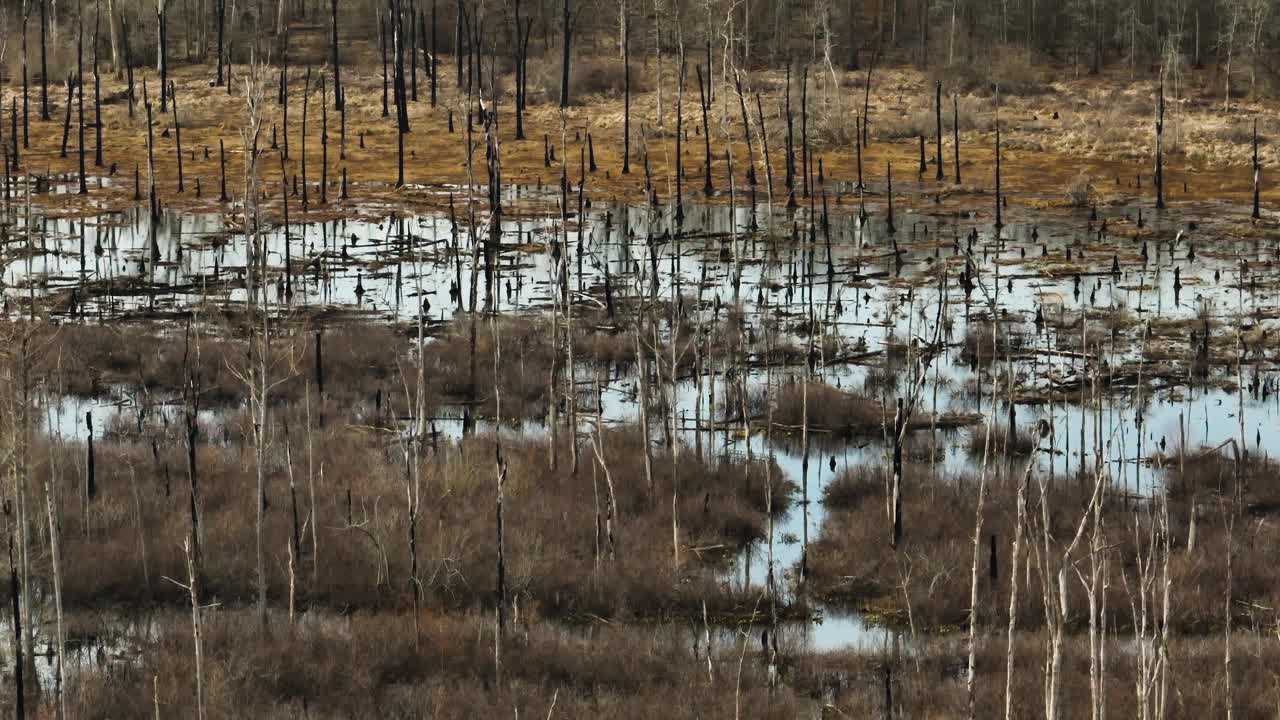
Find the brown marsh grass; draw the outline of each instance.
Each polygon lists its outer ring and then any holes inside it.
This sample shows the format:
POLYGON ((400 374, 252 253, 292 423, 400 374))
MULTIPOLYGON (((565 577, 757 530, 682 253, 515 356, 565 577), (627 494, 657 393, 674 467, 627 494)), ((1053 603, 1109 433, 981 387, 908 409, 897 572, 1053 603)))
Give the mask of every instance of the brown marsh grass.
MULTIPOLYGON (((607 479, 591 460, 590 440, 580 440, 581 464, 573 473, 570 448, 563 439, 557 450, 559 467, 551 468, 546 441, 503 439, 501 452, 507 464, 506 523, 510 592, 524 612, 550 616, 657 617, 700 613, 704 601, 713 613, 740 614, 747 600, 717 581, 721 560, 766 533, 765 466, 734 459, 702 461, 689 450, 653 452, 654 488, 649 490, 638 431, 630 428, 604 432, 602 452, 611 474, 619 516, 613 522, 614 549, 607 546, 607 479), (679 565, 672 548, 672 502, 678 514, 679 565)), ((292 542, 295 501, 302 535, 297 569, 298 603, 304 609, 404 608, 410 601, 405 455, 394 433, 376 428, 336 424, 308 432, 300 422, 289 436, 272 436, 268 456, 265 529, 270 603, 284 607, 288 599, 287 550, 292 542), (290 492, 290 458, 296 492, 290 492), (309 500, 313 475, 316 503, 309 500)), ((64 599, 69 607, 143 606, 182 603, 183 591, 161 578, 185 576, 181 544, 190 529, 186 455, 180 439, 162 436, 154 453, 149 441, 99 443, 95 450, 97 498, 84 500, 84 446, 37 446, 36 467, 47 473, 56 454, 64 516, 64 599)), ((432 441, 420 466, 424 513, 418 520, 419 573, 426 605, 439 610, 485 606, 494 593, 494 435, 478 435, 459 442, 432 441)), ((254 591, 254 475, 252 451, 242 443, 201 442, 198 454, 202 566, 206 591, 229 606, 249 603, 254 591)), ((773 506, 779 513, 787 507, 790 489, 774 470, 773 506)))
MULTIPOLYGON (((810 549, 810 570, 816 592, 848 601, 898 623, 938 629, 967 625, 977 479, 973 474, 942 480, 930 475, 929 465, 907 465, 904 472, 905 544, 896 552, 869 552, 865 549, 886 546, 890 530, 886 509, 887 469, 870 466, 855 466, 833 480, 825 497, 828 510, 821 533, 810 549)), ((1197 463, 1186 478, 1172 478, 1171 487, 1201 487, 1195 505, 1184 490, 1169 493, 1171 625, 1193 636, 1220 629, 1223 623, 1223 588, 1230 587, 1239 623, 1248 621, 1255 608, 1273 608, 1280 597, 1267 550, 1280 534, 1258 504, 1235 507, 1230 500, 1232 482, 1210 463, 1197 463), (1225 558, 1229 546, 1235 550, 1229 584, 1225 558), (1195 545, 1190 545, 1191 513, 1196 513, 1195 545)), ((1009 554, 1015 518, 1015 498, 1024 463, 991 463, 981 552, 979 621, 986 627, 1007 622, 1009 554), (994 535, 998 548, 995 583, 990 582, 989 541, 994 535)), ((1041 542, 1041 506, 1046 504, 1055 543, 1072 537, 1092 488, 1092 477, 1045 478, 1048 495, 1041 495, 1038 475, 1030 481, 1025 542, 1041 542)), ((1161 499, 1127 498, 1118 488, 1107 486, 1104 506, 1112 564, 1133 583, 1139 547, 1134 534, 1146 539, 1161 499)), ((1041 627, 1045 618, 1034 556, 1019 610, 1019 627, 1041 627)), ((1117 577, 1108 590, 1108 604, 1115 626, 1131 631, 1135 618, 1124 586, 1117 577)), ((1079 583, 1070 585, 1070 608, 1088 608, 1079 583)), ((1257 494, 1271 494, 1275 482, 1248 471, 1252 483, 1265 486, 1257 494)), ((1082 631, 1088 614, 1071 613, 1066 623, 1082 631)), ((1079 562, 1089 563, 1087 547, 1078 551, 1079 562)), ((1231 462, 1215 461, 1231 475, 1231 462)))

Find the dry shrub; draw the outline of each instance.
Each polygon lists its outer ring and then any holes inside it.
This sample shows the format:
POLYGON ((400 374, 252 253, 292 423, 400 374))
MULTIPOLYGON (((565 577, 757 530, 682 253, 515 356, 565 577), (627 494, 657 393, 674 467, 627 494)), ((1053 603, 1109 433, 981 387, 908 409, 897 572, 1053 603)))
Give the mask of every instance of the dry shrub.
MULTIPOLYGON (((892 423, 892 412, 886 413, 878 400, 860 393, 844 391, 826 384, 810 382, 807 389, 807 421, 811 429, 822 430, 840 437, 867 434, 879 435, 885 423, 892 423)), ((775 423, 793 428, 798 432, 806 418, 805 403, 805 388, 801 382, 787 383, 777 391, 773 419, 775 423)))
MULTIPOLYGON (((205 611, 203 646, 205 711, 209 717, 293 718, 402 717, 465 718, 506 716, 514 709, 527 716, 588 717, 603 714, 625 720, 659 716, 696 718, 718 715, 739 700, 756 708, 752 717, 787 718, 812 715, 814 700, 785 686, 770 690, 764 665, 752 657, 743 668, 740 699, 734 682, 706 683, 706 673, 689 672, 695 661, 682 628, 639 628, 601 624, 577 630, 521 620, 510 627, 503 652, 503 682, 495 682, 491 614, 414 617, 410 614, 305 615, 294 626, 274 613, 267 628, 249 611, 214 609, 205 611)), ((160 612, 149 633, 138 633, 137 660, 112 665, 112 671, 77 674, 67 703, 78 718, 150 717, 159 708, 168 717, 195 717, 195 663, 189 612, 160 612)), ((737 647, 723 642, 713 652, 714 665, 736 674, 737 647)))
MULTIPOLYGON (((967 622, 977 477, 931 478, 926 465, 908 463, 904 470, 904 551, 910 559, 909 568, 890 554, 866 552, 865 548, 883 546, 890 529, 885 510, 884 468, 873 466, 849 469, 828 489, 824 526, 809 554, 811 577, 817 592, 873 609, 887 618, 905 621, 907 596, 917 627, 950 627, 967 622)), ((1217 631, 1223 626, 1223 588, 1230 588, 1238 623, 1247 624, 1252 607, 1273 607, 1280 599, 1280 585, 1270 555, 1280 537, 1280 527, 1266 520, 1277 512, 1280 485, 1274 463, 1250 460, 1243 473, 1248 489, 1239 508, 1232 504, 1236 473, 1230 458, 1217 451, 1189 458, 1183 476, 1171 468, 1169 503, 1171 626, 1177 633, 1194 634, 1217 631), (1193 509, 1197 523, 1195 548, 1187 547, 1193 509), (1230 547, 1234 555, 1232 577, 1228 578, 1223 560, 1230 547), (1235 526, 1233 541, 1228 527, 1235 526)), ((1008 555, 1016 514, 1016 492, 1024 477, 1025 464, 992 462, 989 467, 980 572, 979 617, 984 626, 1004 624, 1007 603, 988 601, 1008 591, 1008 555), (998 581, 990 583, 987 544, 994 535, 998 553, 998 581)), ((1028 489, 1029 512, 1038 526, 1041 510, 1047 512, 1055 543, 1067 543, 1073 535, 1094 485, 1092 472, 1051 479, 1035 468, 1028 489)), ((1112 560, 1131 568, 1139 552, 1151 552, 1146 544, 1153 520, 1150 498, 1124 498, 1127 491, 1104 478, 1104 526, 1132 528, 1130 532, 1107 535, 1112 560)), ((1136 621, 1122 582, 1113 577, 1106 601, 1119 628, 1130 629, 1136 621)), ((1030 592, 1019 610, 1019 624, 1029 630, 1043 626, 1043 596, 1030 592)), ((1069 607, 1087 605, 1081 586, 1069 582, 1069 607)), ((1088 616, 1069 617, 1067 627, 1080 632, 1088 616)), ((1041 542, 1040 528, 1029 529, 1034 542, 1041 542)), ((1003 431, 993 429, 993 445, 1003 431)))
MULTIPOLYGON (((852 98, 842 96, 831 103, 816 104, 811 110, 809 133, 812 142, 816 148, 850 148, 859 140, 857 119, 861 113, 861 103, 852 98)), ((878 126, 873 125, 872 129, 879 130, 878 126)))
MULTIPOLYGON (((616 58, 598 57, 574 58, 570 66, 570 103, 576 105, 584 104, 593 96, 620 97, 625 91, 625 68, 623 63, 616 58)), ((561 65, 559 57, 529 59, 529 100, 534 103, 558 102, 561 84, 561 65)), ((648 83, 643 72, 633 60, 631 75, 631 91, 635 94, 647 91, 648 83)), ((695 84, 691 81, 686 88, 695 84)))
MULTIPOLYGON (((752 600, 718 582, 720 560, 765 535, 766 466, 734 457, 707 462, 686 451, 653 451, 653 485, 648 482, 639 430, 628 428, 605 433, 601 448, 617 498, 618 515, 612 522, 617 551, 610 558, 604 533, 608 486, 588 441, 579 444, 581 468, 571 473, 572 451, 564 434, 556 448, 558 467, 553 468, 546 439, 503 439, 501 453, 508 470, 506 487, 508 588, 526 613, 548 616, 654 617, 700 613, 703 601, 715 613, 740 613, 752 600), (672 511, 678 520, 681 565, 673 565, 672 511)), ((411 606, 405 486, 412 473, 398 435, 370 427, 335 423, 310 429, 296 416, 286 436, 279 426, 266 455, 264 542, 269 603, 283 608, 289 585, 286 550, 293 540, 294 507, 299 522, 318 532, 319 555, 312 554, 310 533, 303 533, 298 570, 298 603, 301 608, 397 609, 411 606)), ((186 576, 181 544, 190 530, 186 450, 177 427, 138 441, 100 441, 96 448, 97 498, 82 504, 83 479, 61 483, 64 537, 63 592, 67 608, 122 607, 183 603, 183 590, 161 578, 186 576)), ((437 610, 483 606, 495 593, 494 437, 482 434, 457 442, 428 438, 420 467, 423 506, 417 532, 422 603, 437 610)), ((255 596, 256 472, 251 449, 235 435, 225 444, 203 436, 197 454, 204 592, 231 606, 250 603, 255 596)), ((84 446, 43 444, 33 448, 33 471, 83 467, 84 446)), ((792 489, 772 469, 773 508, 785 512, 792 489)))
MULTIPOLYGON (((70 324, 42 327, 37 373, 54 387, 73 395, 102 396, 113 386, 121 386, 162 396, 179 397, 190 375, 196 375, 201 392, 201 406, 210 407, 233 405, 248 396, 247 387, 237 374, 245 372, 249 348, 242 327, 224 321, 197 331, 189 341, 182 328, 159 330, 149 325, 124 323, 108 325, 70 324)), ((326 397, 338 407, 358 403, 384 392, 415 384, 416 374, 409 362, 410 344, 399 327, 365 323, 339 323, 323 330, 321 345, 326 397)), ((299 401, 305 396, 308 383, 316 399, 315 329, 307 326, 281 327, 273 338, 269 373, 277 383, 270 392, 275 401, 299 401)))
POLYGON ((987 427, 982 425, 969 431, 966 449, 972 458, 981 458, 989 454, 989 458, 996 461, 1030 456, 1039 444, 1036 436, 1020 428, 1012 428, 1006 423, 992 423, 990 430, 990 445, 988 450, 987 427))
MULTIPOLYGON (((1214 137, 1219 141, 1234 145, 1247 145, 1251 146, 1253 142, 1253 130, 1252 125, 1242 124, 1234 124, 1218 128, 1214 133, 1214 137)), ((1265 139, 1260 132, 1258 139, 1259 145, 1265 144, 1265 139)))
POLYGON ((1066 201, 1071 207, 1084 208, 1093 205, 1097 199, 1097 191, 1090 176, 1086 173, 1082 172, 1074 176, 1068 184, 1065 194, 1066 201))
POLYGON ((1022 334, 1011 329, 1004 323, 997 323, 994 331, 991 323, 985 320, 975 320, 967 326, 964 342, 961 352, 961 358, 968 363, 985 365, 1017 352, 1022 348, 1024 341, 1022 334))
MULTIPOLYGON (((853 466, 843 471, 823 488, 823 504, 828 509, 841 510, 855 508, 881 494, 889 472, 887 467, 853 466)), ((918 477, 927 476, 927 472, 919 472, 920 468, 907 463, 904 467, 904 478, 908 478, 907 482, 913 482, 918 477)))
MULTIPOLYGON (((285 618, 273 614, 266 628, 248 611, 213 609, 205 611, 204 666, 206 712, 210 717, 325 718, 377 716, 457 718, 523 716, 642 718, 707 718, 749 708, 744 718, 882 717, 886 678, 891 679, 896 712, 905 717, 961 717, 967 713, 963 636, 934 636, 912 645, 906 659, 893 647, 814 653, 782 627, 782 674, 771 688, 766 661, 756 641, 741 643, 735 631, 726 642, 713 626, 711 648, 689 639, 699 634, 681 626, 637 627, 597 623, 578 629, 517 621, 503 650, 503 683, 494 682, 491 614, 412 617, 408 614, 305 615, 286 629, 285 618), (716 682, 707 682, 708 661, 716 682)), ((157 704, 166 717, 194 717, 195 671, 189 612, 163 611, 124 637, 138 648, 128 658, 108 657, 105 668, 90 662, 71 671, 66 696, 70 715, 92 719, 152 716, 157 704)), ((1167 650, 1179 660, 1170 673, 1170 708, 1177 717, 1221 717, 1225 701, 1221 638, 1172 638, 1167 650)), ((1233 709, 1243 717, 1269 717, 1280 695, 1272 676, 1280 651, 1267 634, 1240 633, 1233 638, 1233 709)), ((1090 640, 1068 634, 1062 645, 1060 708, 1066 717, 1088 716, 1090 640)), ((1107 633, 1100 638, 1108 658, 1107 707, 1121 717, 1137 716, 1131 637, 1107 633)), ((1027 632, 1014 636, 1014 653, 1020 664, 1011 684, 1013 702, 1020 707, 1040 707, 1044 697, 1044 636, 1027 632)), ((996 717, 1004 710, 1004 680, 975 684, 976 717, 996 717)), ((979 668, 1003 669, 1006 647, 1004 636, 980 634, 976 654, 979 668)), ((79 623, 98 633, 118 633, 108 618, 94 617, 79 623)), ((0 699, 11 704, 13 683, 3 684, 0 699)))
POLYGON ((938 66, 930 74, 930 85, 941 81, 945 93, 957 92, 983 96, 994 95, 997 91, 1004 96, 1034 96, 1053 92, 1046 76, 1026 61, 1020 53, 1009 53, 1004 57, 971 64, 958 63, 948 66, 938 66))
POLYGON ((878 137, 888 140, 897 140, 916 139, 922 136, 930 138, 936 134, 936 118, 931 111, 919 110, 892 121, 886 118, 874 118, 870 128, 878 137))

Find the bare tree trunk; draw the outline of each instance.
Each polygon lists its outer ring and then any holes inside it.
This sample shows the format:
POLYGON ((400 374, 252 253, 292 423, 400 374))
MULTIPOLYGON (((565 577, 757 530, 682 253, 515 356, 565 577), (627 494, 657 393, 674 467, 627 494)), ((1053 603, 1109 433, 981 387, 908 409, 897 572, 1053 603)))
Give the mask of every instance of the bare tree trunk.
POLYGON ((576 14, 571 9, 571 0, 563 0, 562 9, 562 26, 561 88, 559 105, 562 109, 568 107, 570 100, 570 66, 573 35, 576 24, 576 14))
POLYGON ((1260 165, 1258 151, 1257 117, 1253 121, 1252 144, 1252 166, 1253 171, 1252 186, 1252 208, 1251 217, 1254 219, 1260 219, 1260 165))
POLYGON ((1006 658, 1005 708, 1004 717, 1009 720, 1013 717, 1013 690, 1015 636, 1017 623, 1019 579, 1019 564, 1022 552, 1022 542, 1027 513, 1027 491, 1039 450, 1038 446, 1031 454, 1018 487, 1013 545, 1011 553, 1010 592, 1008 619, 1006 658))
POLYGON ((21 590, 19 585, 17 565, 14 560, 12 533, 9 538, 10 587, 12 613, 13 643, 15 656, 14 667, 15 702, 15 714, 18 720, 26 719, 25 704, 24 669, 26 663, 24 659, 22 619, 20 603, 21 590))
POLYGON ((111 60, 112 68, 118 79, 121 77, 121 66, 119 46, 116 15, 114 7, 114 0, 106 0, 107 6, 108 33, 111 52, 111 60))
MULTIPOLYGON (((968 659, 966 677, 966 685, 968 706, 967 717, 971 720, 976 717, 976 696, 978 619, 977 615, 978 599, 979 569, 984 512, 987 490, 986 486, 990 459, 992 422, 989 416, 984 437, 982 466, 980 472, 973 542, 973 559, 971 569, 970 605, 968 636, 968 659)), ((991 410, 994 414, 996 396, 998 392, 998 383, 992 382, 991 410)), ((992 350, 994 358, 996 351, 996 332, 994 316, 992 322, 992 350)))
POLYGON ((168 74, 167 21, 167 0, 157 0, 157 11, 158 43, 157 50, 158 56, 157 63, 161 86, 161 100, 160 113, 167 113, 168 74))
POLYGON ((630 174, 630 118, 631 96, 631 72, 629 60, 630 54, 630 25, 628 15, 629 6, 627 0, 622 0, 621 5, 622 39, 622 56, 624 67, 624 156, 621 174, 630 174))
POLYGON ((935 158, 936 172, 935 179, 941 182, 944 178, 943 165, 942 140, 942 112, 941 108, 942 92, 942 85, 940 81, 936 83, 935 94, 936 134, 936 153, 935 158))
POLYGON ((40 52, 41 74, 41 112, 40 119, 46 122, 50 121, 48 98, 47 38, 48 31, 47 0, 40 0, 40 52))
POLYGON ((1164 107, 1164 90, 1163 79, 1159 82, 1158 100, 1155 127, 1155 158, 1154 181, 1156 193, 1155 207, 1162 210, 1165 206, 1164 196, 1163 151, 1164 107))
POLYGON ((64 663, 65 633, 62 593, 61 564, 60 523, 54 493, 58 480, 56 455, 51 455, 51 475, 45 484, 46 511, 49 530, 51 567, 53 578, 57 664, 55 670, 55 685, 58 702, 58 716, 65 719, 67 715, 66 709, 64 663))
POLYGON ((341 81, 338 26, 338 0, 331 0, 331 19, 332 51, 331 62, 333 67, 335 111, 342 111, 345 103, 345 97, 341 81))
POLYGON ((188 586, 192 608, 193 638, 195 659, 197 720, 201 720, 205 717, 204 708, 203 661, 201 610, 199 596, 198 575, 192 547, 193 539, 184 541, 183 546, 188 573, 188 586))

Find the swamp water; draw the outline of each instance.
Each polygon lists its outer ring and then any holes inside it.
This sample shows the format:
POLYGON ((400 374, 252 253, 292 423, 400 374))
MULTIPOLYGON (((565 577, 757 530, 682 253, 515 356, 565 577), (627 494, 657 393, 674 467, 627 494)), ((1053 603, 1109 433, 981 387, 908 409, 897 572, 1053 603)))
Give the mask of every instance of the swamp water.
MULTIPOLYGON (((1204 221, 1193 231, 1168 210, 1137 237, 1122 208, 1103 209, 1097 222, 1078 216, 1019 217, 996 233, 989 220, 967 212, 899 212, 892 234, 883 215, 864 218, 850 195, 823 214, 689 203, 682 224, 652 207, 594 200, 562 228, 555 195, 516 187, 506 194, 493 273, 477 267, 464 214, 397 215, 389 208, 365 208, 358 218, 273 227, 262 234, 270 276, 268 294, 280 315, 342 313, 374 322, 414 322, 421 311, 433 327, 447 322, 466 307, 474 287, 478 305, 505 315, 550 312, 557 291, 552 247, 564 245, 571 301, 595 307, 643 298, 682 303, 687 318, 721 319, 737 304, 748 327, 792 347, 808 347, 807 328, 817 326, 834 353, 815 357, 809 382, 863 391, 888 406, 913 392, 921 347, 929 346, 940 314, 946 346, 923 375, 918 414, 1009 416, 1007 378, 1013 376, 1017 426, 1049 421, 1055 446, 1040 460, 1040 471, 1066 480, 1101 457, 1113 484, 1141 499, 1157 489, 1162 476, 1148 459, 1185 436, 1188 448, 1214 446, 1242 436, 1250 450, 1273 455, 1280 443, 1273 431, 1280 407, 1262 357, 1242 362, 1243 396, 1236 388, 1237 367, 1212 367, 1194 377, 1192 332, 1206 320, 1220 332, 1275 309, 1274 249, 1250 238, 1231 238, 1204 221), (967 335, 989 338, 993 312, 1007 346, 995 364, 964 356, 967 335), (1090 408, 1080 377, 1086 353, 1113 372, 1098 405, 1090 408), (1091 324, 1111 334, 1111 341, 1080 340, 1091 324), (1179 325, 1175 331, 1143 333, 1150 320, 1179 325), (992 373, 1003 374, 1001 395, 991 409, 992 373), (1130 232, 1121 236, 1104 230, 1106 220, 1130 232)), ((38 219, 25 247, 10 241, 3 275, 6 310, 15 315, 32 295, 46 298, 63 321, 110 322, 123 318, 180 316, 199 303, 244 304, 247 245, 243 232, 220 214, 150 216, 138 211, 80 219, 38 219)), ((682 377, 673 388, 677 431, 686 448, 771 458, 797 491, 791 509, 776 519, 772 557, 781 592, 794 596, 804 543, 823 531, 823 487, 845 469, 859 465, 889 468, 889 450, 881 436, 842 438, 814 429, 807 464, 798 433, 733 430, 723 400, 743 385, 751 397, 803 377, 804 359, 789 365, 749 364, 745 380, 713 362, 702 379, 682 377)), ((792 640, 817 650, 872 649, 896 641, 898 632, 869 622, 856 610, 815 603, 821 620, 787 623, 792 640)), ((910 449, 935 465, 940 482, 966 482, 980 462, 967 447, 981 420, 956 429, 911 431, 910 449)), ((61 397, 48 411, 49 431, 71 438, 84 437, 87 410, 100 438, 130 409, 127 391, 100 398, 61 397)), ((639 419, 635 373, 607 373, 595 412, 580 411, 582 435, 599 422, 628 424, 639 419)), ((770 571, 768 548, 760 543, 738 556, 723 582, 762 589, 770 571)), ((527 420, 501 433, 545 433, 540 422, 527 420)), ((461 436, 462 420, 440 420, 439 429, 448 436, 461 436)), ((1233 208, 1198 208, 1192 213, 1232 217, 1233 208)), ((206 411, 202 423, 217 425, 218 411, 206 411)))

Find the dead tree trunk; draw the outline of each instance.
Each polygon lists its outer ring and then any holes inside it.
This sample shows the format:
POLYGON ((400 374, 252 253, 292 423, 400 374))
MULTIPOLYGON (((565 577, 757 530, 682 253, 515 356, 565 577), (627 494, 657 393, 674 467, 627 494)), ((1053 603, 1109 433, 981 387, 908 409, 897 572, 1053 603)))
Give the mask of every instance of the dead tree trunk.
MULTIPOLYGON (((29 9, 24 5, 22 20, 22 29, 21 47, 23 118, 23 148, 29 147, 29 123, 28 119, 29 105, 29 52, 27 38, 27 27, 29 16, 29 9)), ((12 127, 14 155, 13 166, 16 170, 17 148, 16 97, 11 104, 15 111, 12 118, 13 122, 12 127)), ((2 105, 0 105, 0 112, 2 112, 2 105)))
POLYGON ((1158 91, 1157 112, 1155 128, 1156 141, 1154 182, 1156 193, 1156 208, 1161 209, 1165 208, 1164 197, 1163 150, 1164 104, 1163 79, 1161 80, 1158 91))
MULTIPOLYGON (((147 119, 147 150, 149 174, 149 207, 152 220, 158 220, 160 213, 160 206, 156 191, 154 152, 154 139, 152 121, 152 107, 147 95, 145 78, 143 83, 144 95, 144 103, 147 119)), ((224 169, 224 187, 225 185, 225 167, 224 169)))
POLYGON ((158 68, 161 84, 161 98, 160 113, 167 113, 168 74, 167 47, 167 0, 157 0, 158 44, 158 68))
POLYGON ((181 128, 178 110, 178 105, 176 95, 176 83, 171 89, 173 109, 173 121, 175 136, 175 151, 177 163, 177 192, 181 194, 185 191, 182 147, 181 142, 181 128))
POLYGON ((995 136, 995 226, 998 231, 1003 226, 1002 206, 1001 171, 1000 130, 999 117, 997 108, 995 136))
POLYGON ((320 204, 327 204, 327 183, 328 155, 327 115, 328 109, 326 90, 327 86, 322 76, 320 84, 322 92, 322 126, 321 139, 322 159, 320 193, 320 204))
POLYGON ((86 432, 87 430, 86 440, 87 444, 86 451, 86 497, 91 501, 95 499, 97 494, 96 471, 96 463, 94 447, 94 436, 91 412, 86 412, 85 416, 86 432))
POLYGON ((857 22, 857 14, 855 6, 855 0, 849 0, 847 13, 846 15, 848 23, 848 45, 849 55, 846 70, 852 72, 858 69, 857 22))
POLYGON ((409 20, 409 55, 410 59, 409 82, 409 91, 413 102, 418 102, 417 52, 419 41, 419 35, 415 21, 417 13, 415 0, 409 0, 408 16, 409 20))
MULTIPOLYGON (((437 31, 437 5, 436 0, 433 0, 431 12, 431 50, 430 71, 431 93, 431 106, 436 108, 437 100, 438 56, 437 31)), ((523 86, 521 89, 523 95, 523 86)))
POLYGON ((463 63, 464 29, 466 14, 463 0, 457 0, 457 8, 455 22, 455 27, 454 52, 456 64, 456 87, 461 88, 463 84, 463 63))
POLYGON ((193 640, 195 657, 196 689, 197 720, 204 720, 203 661, 201 611, 199 597, 197 564, 195 552, 193 547, 195 543, 194 532, 192 540, 184 543, 184 551, 188 573, 188 587, 192 608, 193 640))
POLYGON ((941 82, 937 82, 935 90, 936 141, 936 153, 935 157, 936 171, 935 180, 940 181, 944 180, 942 145, 942 114, 941 105, 942 91, 941 82))
POLYGON ((811 197, 810 183, 811 179, 811 160, 807 140, 807 88, 808 68, 806 64, 802 69, 801 104, 801 145, 800 149, 801 155, 802 187, 804 197, 811 197))
POLYGON ((226 0, 217 0, 216 11, 217 15, 216 22, 217 26, 216 71, 215 85, 220 88, 224 82, 225 35, 226 0))
POLYGON ((73 106, 76 78, 69 73, 66 80, 67 92, 67 101, 65 109, 63 133, 60 149, 60 158, 67 158, 67 147, 70 135, 71 115, 73 106))
POLYGON ((389 94, 388 71, 387 48, 387 35, 386 18, 380 19, 379 28, 380 47, 382 70, 382 117, 389 117, 389 94))
POLYGON ((623 14, 624 18, 622 35, 624 74, 624 136, 623 140, 624 150, 624 159, 621 174, 630 174, 630 117, 631 95, 631 77, 629 61, 629 50, 630 24, 626 16, 627 6, 627 0, 623 0, 623 14))
POLYGON ((676 142, 676 205, 674 218, 677 224, 681 224, 684 218, 682 196, 683 170, 683 139, 682 106, 685 77, 685 66, 682 59, 678 80, 676 142))
POLYGON ((892 172, 891 162, 887 162, 886 173, 887 171, 887 219, 886 232, 892 234, 897 231, 894 224, 893 207, 892 172))
POLYGON ((101 100, 99 61, 100 14, 95 12, 95 25, 93 49, 93 71, 95 86, 95 96, 94 100, 95 114, 95 167, 103 167, 104 163, 103 156, 102 137, 101 100))
POLYGON ((309 208, 309 202, 307 170, 307 130, 309 110, 309 96, 311 84, 311 68, 308 66, 304 81, 303 100, 303 111, 301 131, 301 156, 300 160, 302 205, 304 214, 309 208))
POLYGON ((785 176, 784 183, 788 193, 788 208, 795 207, 794 190, 795 169, 793 137, 793 118, 791 108, 791 85, 790 76, 791 68, 789 62, 785 74, 784 107, 786 126, 785 167, 785 176))
POLYGON ((41 112, 40 119, 46 122, 52 120, 49 113, 48 94, 47 36, 48 29, 47 6, 47 0, 40 0, 40 40, 41 84, 41 112))
POLYGON ((85 145, 84 103, 83 80, 83 24, 82 20, 78 23, 77 48, 77 82, 80 86, 77 111, 78 125, 78 157, 79 179, 79 194, 84 195, 88 194, 86 178, 85 145))
POLYGON ((400 10, 400 0, 393 0, 393 6, 391 34, 393 43, 394 77, 394 87, 400 133, 405 134, 410 133, 410 127, 407 109, 407 88, 404 57, 403 19, 400 10))
POLYGON ((514 4, 514 15, 515 45, 514 49, 515 61, 515 86, 514 90, 515 98, 514 106, 515 116, 515 140, 526 140, 524 131, 523 114, 524 99, 522 94, 523 80, 523 75, 525 68, 525 60, 523 36, 523 21, 520 2, 516 0, 514 4))
POLYGON ((562 7, 562 46, 561 69, 561 91, 559 104, 561 108, 568 107, 570 100, 570 92, 569 88, 571 68, 570 68, 573 33, 576 25, 575 15, 572 11, 571 0, 563 0, 562 7))
POLYGON ((1252 198, 1252 210, 1251 217, 1255 219, 1260 219, 1260 173, 1259 148, 1257 129, 1257 118, 1255 117, 1253 122, 1252 143, 1253 189, 1252 198))
POLYGON ((108 31, 109 41, 111 53, 111 67, 117 79, 121 79, 121 63, 119 47, 119 42, 115 22, 114 0, 107 0, 107 9, 108 31))
POLYGON ((755 170, 755 159, 749 118, 742 87, 740 72, 735 71, 735 86, 738 97, 743 126, 744 139, 748 150, 748 160, 746 172, 746 180, 753 189, 757 184, 757 178, 755 170))
POLYGON ((953 94, 953 146, 954 168, 954 182, 957 186, 961 184, 960 150, 958 112, 958 96, 953 94))
POLYGON ((220 178, 220 201, 224 203, 228 201, 226 178, 225 145, 224 141, 220 137, 219 142, 220 178))
POLYGON ((341 83, 340 66, 338 24, 338 0, 331 0, 331 47, 332 51, 331 62, 333 67, 335 111, 342 111, 344 102, 344 96, 341 83))
POLYGON ((282 59, 280 101, 282 105, 282 156, 284 160, 289 160, 289 68, 287 50, 287 38, 286 45, 282 59))
POLYGON ((130 41, 129 25, 126 18, 121 16, 121 24, 122 42, 124 50, 126 76, 127 88, 126 93, 128 101, 128 109, 129 117, 132 119, 134 115, 135 97, 135 88, 130 41))
POLYGON ((902 541, 903 533, 903 510, 902 487, 903 480, 902 457, 903 452, 902 445, 903 427, 906 420, 904 409, 904 402, 902 398, 898 398, 894 422, 892 469, 893 474, 891 491, 892 513, 892 526, 891 547, 896 549, 902 541))
POLYGON ((24 665, 20 599, 20 587, 18 578, 17 565, 14 560, 12 533, 9 539, 10 586, 15 659, 14 672, 15 694, 15 715, 18 720, 24 720, 26 716, 25 709, 24 665))
MULTIPOLYGON (((711 159, 710 136, 708 118, 708 100, 707 93, 704 87, 704 80, 701 66, 696 66, 696 71, 699 87, 701 112, 702 112, 704 144, 704 195, 711 196, 714 192, 711 170, 711 159)), ((706 85, 710 85, 710 80, 708 76, 706 85)))

